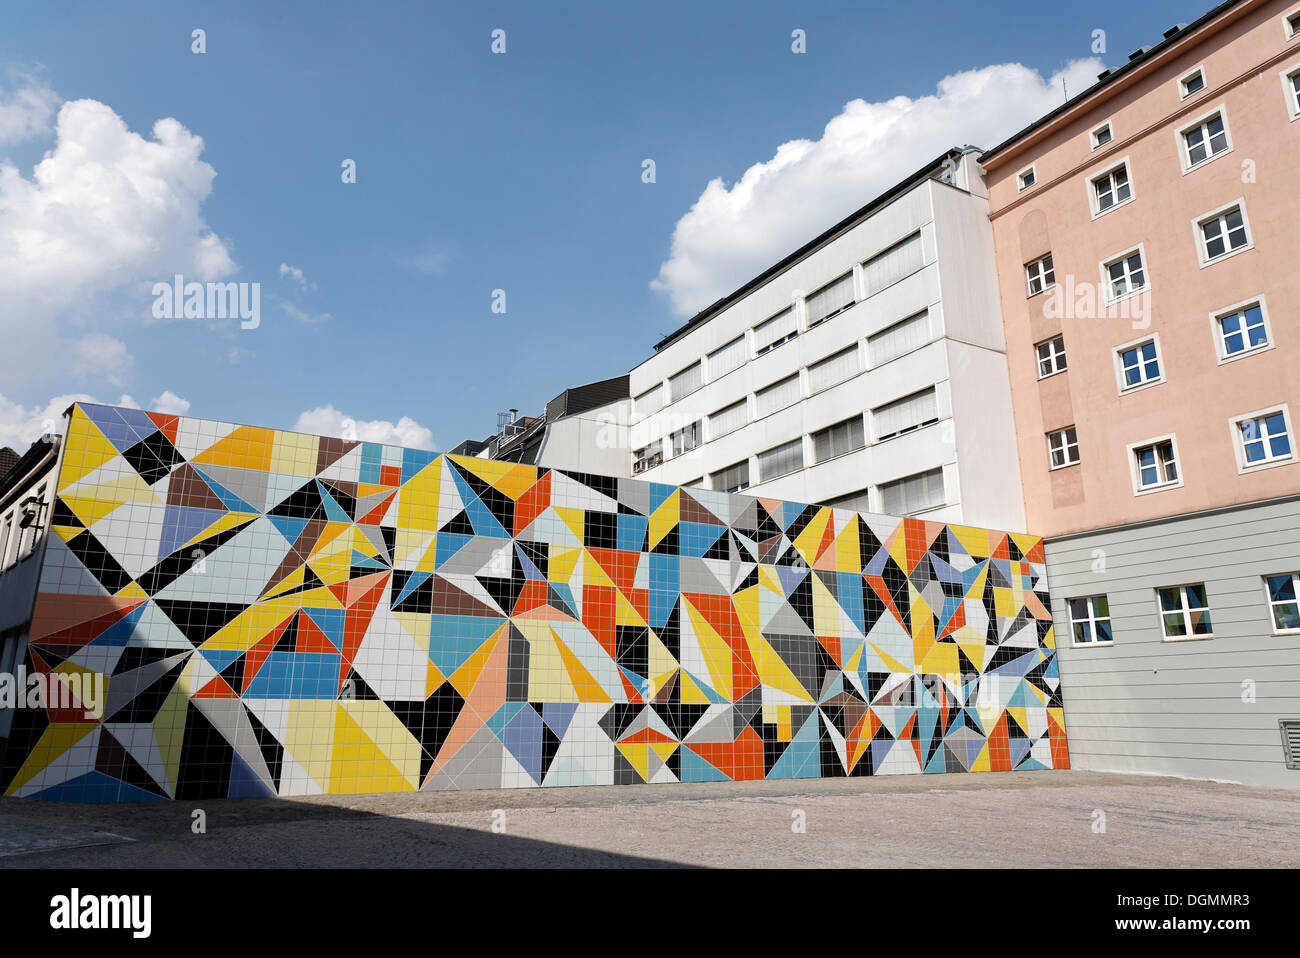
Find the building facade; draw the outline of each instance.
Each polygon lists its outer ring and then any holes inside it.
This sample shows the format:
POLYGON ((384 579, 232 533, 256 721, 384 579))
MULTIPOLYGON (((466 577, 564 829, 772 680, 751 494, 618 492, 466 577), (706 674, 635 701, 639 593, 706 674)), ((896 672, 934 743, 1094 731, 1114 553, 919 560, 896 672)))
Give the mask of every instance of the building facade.
POLYGON ((657 345, 655 353, 629 373, 634 406, 627 442, 635 475, 652 481, 780 498, 1018 530, 1025 528, 987 202, 973 149, 952 149, 737 291, 705 310, 657 345))
POLYGON ((1300 195, 1295 188, 1300 127, 1300 5, 1266 0, 1234 0, 1140 49, 1086 92, 984 155, 1027 523, 1046 536, 1063 670, 1070 681, 1071 734, 1077 766, 1295 786, 1300 775, 1288 767, 1286 741, 1300 742, 1300 469, 1293 417, 1299 409, 1300 277, 1290 260, 1300 195))
POLYGON ((0 676, 0 703, 10 698, 0 781, 6 795, 97 801, 1040 769, 1069 766, 1041 540, 1030 535, 378 445, 104 406, 77 404, 70 408, 48 527, 38 546, 39 580, 17 688, 0 676))

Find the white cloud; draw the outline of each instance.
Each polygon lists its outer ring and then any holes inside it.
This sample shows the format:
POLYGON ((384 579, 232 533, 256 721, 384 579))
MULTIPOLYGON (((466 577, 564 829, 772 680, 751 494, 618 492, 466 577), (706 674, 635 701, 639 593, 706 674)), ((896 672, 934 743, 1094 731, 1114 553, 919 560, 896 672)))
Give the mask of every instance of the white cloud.
POLYGON ((455 253, 455 249, 446 242, 430 241, 412 253, 398 254, 395 258, 399 264, 424 276, 441 276, 445 274, 455 253))
POLYGON ((675 313, 689 316, 732 291, 953 145, 972 144, 988 148, 1062 103, 1062 74, 1073 94, 1091 85, 1104 65, 1096 58, 1072 62, 1048 78, 1021 64, 994 65, 944 77, 934 95, 915 98, 900 96, 881 102, 850 101, 826 126, 820 140, 796 140, 780 145, 771 160, 753 165, 730 187, 720 177, 709 182, 693 207, 676 223, 669 257, 650 286, 668 295, 675 313))
POLYGON ((316 314, 303 310, 292 303, 281 299, 280 304, 285 313, 294 319, 300 322, 310 324, 325 322, 332 319, 332 315, 328 313, 316 314))
POLYGON ((119 380, 130 358, 124 343, 102 332, 108 294, 142 289, 137 309, 126 308, 127 313, 146 317, 153 298, 145 293, 154 281, 169 281, 175 272, 203 281, 221 278, 236 270, 225 242, 208 228, 199 209, 211 191, 215 170, 200 158, 204 142, 173 118, 157 120, 149 140, 130 130, 110 107, 93 99, 65 102, 58 111, 56 142, 27 179, 14 165, 0 161, 0 355, 24 355, 32 361, 5 369, 8 381, 30 380, 60 369, 53 357, 71 350, 85 373, 119 380), (90 322, 98 325, 98 339, 83 334, 90 322))
POLYGON ((299 268, 291 266, 285 263, 281 263, 279 267, 279 273, 280 277, 290 277, 298 286, 301 289, 315 288, 315 284, 307 282, 304 272, 299 268))
POLYGON ((149 410, 170 415, 186 416, 192 404, 169 390, 165 390, 161 395, 152 399, 148 405, 149 410))
MULTIPOLYGON (((63 413, 74 402, 96 403, 104 401, 85 393, 71 393, 55 396, 43 406, 23 406, 0 394, 0 447, 8 446, 22 453, 37 439, 46 432, 62 433, 64 428, 63 413)), ((146 409, 173 415, 186 415, 191 403, 166 389, 161 395, 151 400, 146 409)), ((116 400, 107 400, 110 404, 135 409, 142 408, 130 394, 123 394, 116 400)))
POLYGON ((9 74, 11 87, 9 91, 0 90, 0 144, 13 143, 49 133, 50 122, 61 98, 44 80, 34 74, 10 70, 9 74))
POLYGON ((369 421, 357 420, 336 409, 332 404, 301 412, 292 429, 301 432, 371 442, 383 443, 428 450, 437 450, 431 431, 405 415, 395 423, 381 420, 369 421))

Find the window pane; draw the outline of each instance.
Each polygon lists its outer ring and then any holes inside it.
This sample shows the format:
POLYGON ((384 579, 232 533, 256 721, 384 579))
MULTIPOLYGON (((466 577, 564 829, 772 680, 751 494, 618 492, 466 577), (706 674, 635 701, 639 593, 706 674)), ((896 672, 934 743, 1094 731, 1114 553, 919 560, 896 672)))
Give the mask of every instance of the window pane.
POLYGON ((1158 590, 1161 609, 1167 610, 1181 609, 1181 602, 1178 588, 1166 588, 1158 590))
POLYGON ((710 416, 709 421, 711 438, 717 438, 727 434, 743 426, 746 421, 746 402, 742 400, 710 416))
POLYGON ((735 464, 713 475, 713 489, 720 489, 729 492, 736 492, 748 487, 749 483, 749 463, 747 460, 735 464))
POLYGON ((1186 626, 1183 615, 1180 611, 1175 613, 1168 613, 1163 616, 1163 620, 1164 634, 1168 637, 1178 637, 1186 635, 1186 626))
POLYGON ((715 380, 745 363, 745 343, 743 335, 708 355, 709 376, 711 380, 715 380))
POLYGON ((861 448, 866 444, 862 416, 856 416, 813 434, 815 462, 822 462, 861 448))
POLYGON ((873 294, 921 268, 923 264, 921 240, 919 231, 891 248, 867 261, 864 265, 867 295, 873 294))
POLYGON ((846 308, 854 303, 853 274, 849 273, 815 293, 806 299, 807 325, 811 327, 828 317, 846 308))
POLYGON ((796 318, 792 307, 754 328, 754 332, 756 353, 762 353, 794 337, 797 330, 796 318))
POLYGON ((1277 601, 1296 600, 1295 575, 1288 574, 1279 576, 1271 576, 1266 579, 1270 600, 1277 601))
POLYGON ((800 399, 799 378, 797 374, 762 390, 756 394, 757 416, 762 417, 791 405, 800 399))
POLYGON ((926 344, 930 338, 929 319, 928 312, 922 312, 885 329, 869 337, 868 342, 869 357, 872 365, 877 366, 905 354, 926 344))
POLYGON ((658 385, 635 398, 635 410, 638 418, 644 418, 656 412, 662 408, 662 385, 658 385))
POLYGON ((809 386, 811 392, 816 392, 843 381, 857 374, 860 370, 857 346, 853 346, 840 352, 809 367, 809 386))
POLYGON ((1109 620, 1096 622, 1097 641, 1102 642, 1113 642, 1113 637, 1112 627, 1109 620))
POLYGON ((803 467, 802 440, 797 439, 759 454, 759 469, 760 481, 764 481, 799 470, 803 467))
POLYGON ((934 386, 875 409, 872 413, 876 437, 880 441, 939 421, 937 399, 934 386))
POLYGON ((942 467, 885 484, 880 487, 883 507, 885 512, 893 515, 907 515, 941 505, 945 502, 945 495, 942 467))
POLYGON ((669 379, 669 391, 670 401, 674 402, 698 390, 702 385, 702 368, 698 362, 669 379))

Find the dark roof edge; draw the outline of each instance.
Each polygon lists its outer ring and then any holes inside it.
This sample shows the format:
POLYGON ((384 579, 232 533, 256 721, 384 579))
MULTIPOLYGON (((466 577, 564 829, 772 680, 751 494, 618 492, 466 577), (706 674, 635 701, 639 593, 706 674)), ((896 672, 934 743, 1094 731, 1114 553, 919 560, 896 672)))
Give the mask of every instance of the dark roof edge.
POLYGON ((1050 123, 1085 100, 1093 96, 1120 78, 1127 75, 1183 40, 1190 34, 1230 9, 1249 0, 1226 0, 1193 22, 1148 48, 1142 54, 1111 70, 1102 78, 1054 110, 1046 114, 982 154, 979 159, 982 164, 1040 128, 1050 123))
POLYGON ((57 438, 47 434, 34 441, 24 454, 0 477, 0 499, 9 494, 17 485, 18 481, 28 474, 39 463, 57 449, 59 444, 57 438))
POLYGON ((932 178, 948 159, 979 151, 967 146, 951 148, 819 235, 741 287, 702 310, 680 327, 660 340, 653 348, 657 352, 764 284, 833 239, 924 181, 932 178))

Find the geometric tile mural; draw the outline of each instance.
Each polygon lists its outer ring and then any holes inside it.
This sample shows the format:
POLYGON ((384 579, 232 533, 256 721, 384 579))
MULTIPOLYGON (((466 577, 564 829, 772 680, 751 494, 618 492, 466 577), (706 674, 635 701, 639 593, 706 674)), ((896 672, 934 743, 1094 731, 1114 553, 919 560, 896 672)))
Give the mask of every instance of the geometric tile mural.
POLYGON ((163 799, 1063 768, 1068 760, 1042 543, 1037 537, 477 459, 96 405, 76 404, 71 413, 24 668, 64 694, 17 711, 0 774, 4 794, 79 801, 163 799))

